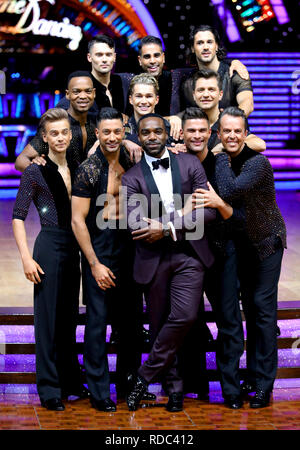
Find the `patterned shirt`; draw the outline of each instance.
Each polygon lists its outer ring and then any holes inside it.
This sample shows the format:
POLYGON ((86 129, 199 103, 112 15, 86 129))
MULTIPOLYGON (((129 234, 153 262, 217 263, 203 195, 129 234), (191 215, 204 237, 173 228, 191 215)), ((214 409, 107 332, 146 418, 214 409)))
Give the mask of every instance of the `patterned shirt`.
MULTIPOLYGON (((92 238, 98 234, 99 230, 96 222, 98 213, 103 209, 103 205, 98 207, 97 203, 98 196, 107 193, 107 189, 109 169, 109 165, 99 146, 95 153, 82 163, 77 169, 72 189, 72 195, 77 197, 90 198, 91 200, 89 212, 86 221, 89 232, 92 238)), ((125 171, 132 167, 133 165, 126 151, 121 147, 120 153, 119 162, 125 171)))
POLYGON ((273 172, 270 162, 266 157, 252 150, 246 144, 239 155, 232 159, 225 153, 218 154, 216 157, 216 178, 220 196, 226 201, 231 202, 242 198, 245 207, 246 221, 246 229, 248 237, 257 250, 260 259, 262 260, 275 252, 277 247, 278 237, 281 241, 283 248, 286 248, 286 229, 284 221, 276 202, 273 172))
POLYGON ((39 214, 41 226, 50 226, 59 227, 65 229, 71 229, 71 204, 67 190, 63 179, 58 170, 58 166, 46 156, 47 163, 44 167, 36 164, 29 165, 22 174, 20 184, 13 211, 13 219, 25 220, 27 216, 31 202, 33 202, 39 214))

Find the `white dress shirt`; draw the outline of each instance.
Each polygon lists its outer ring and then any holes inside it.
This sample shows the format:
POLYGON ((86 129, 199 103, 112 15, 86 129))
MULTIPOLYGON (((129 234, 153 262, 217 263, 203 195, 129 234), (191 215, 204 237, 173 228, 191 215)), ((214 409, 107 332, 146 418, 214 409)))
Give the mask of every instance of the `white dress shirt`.
MULTIPOLYGON (((144 154, 146 161, 150 168, 152 174, 160 195, 162 201, 167 214, 169 214, 175 210, 173 192, 173 186, 170 157, 169 153, 166 148, 164 152, 160 159, 169 158, 169 165, 168 169, 166 169, 160 165, 158 169, 153 169, 152 162, 159 159, 151 156, 150 156, 145 153, 144 154)), ((177 240, 176 236, 176 232, 174 226, 171 222, 167 222, 170 227, 173 239, 177 240)))

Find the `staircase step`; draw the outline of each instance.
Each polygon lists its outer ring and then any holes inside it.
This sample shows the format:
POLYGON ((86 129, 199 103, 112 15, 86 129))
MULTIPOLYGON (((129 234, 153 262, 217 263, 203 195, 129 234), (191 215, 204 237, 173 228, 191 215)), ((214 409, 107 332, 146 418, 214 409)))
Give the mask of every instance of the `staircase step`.
MULTIPOLYGON (((0 344, 0 355, 22 355, 35 354, 35 343, 7 343, 5 344, 0 344)), ((291 337, 278 337, 277 341, 278 349, 291 349, 294 342, 295 342, 295 338, 291 337)), ((214 340, 213 342, 205 344, 205 348, 201 345, 199 349, 211 352, 216 351, 216 341, 214 340)), ((107 354, 115 354, 117 350, 117 345, 108 343, 107 342, 106 349, 107 354)), ((83 354, 84 346, 83 342, 77 342, 76 347, 78 354, 83 354)), ((144 344, 142 352, 144 353, 148 353, 150 349, 148 344, 144 344)), ((247 341, 245 339, 245 350, 247 345, 247 341)))
MULTIPOLYGON (((20 372, 2 372, 0 375, 0 384, 36 384, 36 377, 35 372, 26 372, 28 373, 20 372)), ((287 368, 278 368, 276 379, 300 378, 300 367, 291 367, 287 368)), ((211 381, 218 381, 219 379, 218 371, 214 369, 208 369, 207 371, 208 379, 211 381)), ((115 372, 110 372, 110 377, 111 383, 115 383, 115 372)), ((242 380, 246 373, 246 369, 240 369, 240 376, 242 380)))
MULTIPOLYGON (((32 307, 0 307, 0 325, 33 325, 34 322, 33 309, 32 307)), ((289 301, 285 302, 278 302, 278 320, 296 319, 300 318, 300 301, 289 301)), ((207 306, 207 310, 205 312, 205 318, 207 322, 214 322, 215 320, 214 314, 211 310, 209 306, 207 306)), ((78 325, 85 325, 85 307, 81 307, 79 311, 78 325)), ((144 313, 144 320, 146 320, 148 314, 144 313)), ((244 315, 242 311, 242 316, 244 321, 244 315)))

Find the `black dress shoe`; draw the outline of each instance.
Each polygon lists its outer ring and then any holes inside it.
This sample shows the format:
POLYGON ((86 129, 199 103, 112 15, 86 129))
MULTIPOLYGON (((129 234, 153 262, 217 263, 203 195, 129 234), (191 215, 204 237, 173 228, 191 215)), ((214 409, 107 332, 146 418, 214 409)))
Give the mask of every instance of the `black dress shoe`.
POLYGON ((156 400, 156 395, 152 393, 151 393, 148 391, 146 391, 143 396, 142 399, 143 400, 152 401, 156 400))
POLYGON ((95 400, 92 396, 91 399, 91 403, 94 408, 100 411, 107 412, 115 412, 117 408, 116 409, 116 405, 109 397, 103 400, 95 400))
POLYGON ((166 409, 170 412, 178 412, 183 410, 183 393, 181 392, 174 392, 169 395, 169 399, 167 405, 166 404, 166 409))
POLYGON ((240 409, 243 405, 243 401, 241 397, 242 396, 234 395, 230 395, 232 396, 225 397, 224 401, 225 405, 232 409, 240 409))
POLYGON ((262 390, 257 390, 254 397, 250 400, 250 407, 253 408, 262 408, 268 406, 270 401, 270 393, 262 390))
POLYGON ((245 381, 240 386, 242 396, 246 397, 250 394, 249 393, 255 392, 256 388, 254 385, 249 382, 245 381))
POLYGON ((65 410, 65 408, 60 398, 53 398, 43 401, 41 401, 41 405, 47 409, 49 410, 56 411, 61 411, 65 410))
POLYGON ((77 388, 63 389, 62 390, 62 398, 65 399, 66 399, 70 396, 75 396, 80 398, 81 399, 85 399, 90 397, 90 391, 83 385, 77 388))
POLYGON ((146 382, 141 376, 137 376, 136 382, 135 383, 131 391, 128 395, 126 399, 127 404, 130 411, 134 411, 138 409, 140 401, 142 400, 144 396, 147 391, 147 387, 148 387, 146 382))
MULTIPOLYGON (((132 373, 128 373, 130 374, 127 374, 127 384, 126 389, 122 388, 123 387, 119 388, 116 384, 117 396, 120 398, 124 398, 128 392, 131 392, 134 386, 134 380, 135 378, 133 374, 132 373)), ((151 393, 147 390, 144 394, 141 400, 152 401, 156 400, 156 395, 152 393, 151 393)))

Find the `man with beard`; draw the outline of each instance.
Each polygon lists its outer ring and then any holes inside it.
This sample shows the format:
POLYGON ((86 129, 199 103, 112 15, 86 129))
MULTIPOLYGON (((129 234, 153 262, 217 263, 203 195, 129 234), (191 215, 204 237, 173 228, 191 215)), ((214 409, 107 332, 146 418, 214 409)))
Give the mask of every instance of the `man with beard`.
POLYGON ((136 253, 134 267, 134 279, 144 287, 145 296, 149 311, 149 319, 152 342, 152 348, 147 359, 139 369, 135 384, 127 399, 129 410, 136 410, 149 384, 160 377, 164 376, 168 390, 169 399, 166 409, 171 412, 181 411, 183 407, 183 389, 182 380, 178 373, 176 353, 185 335, 196 318, 202 291, 204 273, 214 260, 201 227, 215 218, 214 210, 205 209, 202 218, 191 212, 189 200, 182 209, 183 196, 191 195, 199 185, 205 189, 208 183, 201 164, 196 157, 183 153, 175 156, 165 148, 167 134, 163 117, 155 114, 149 114, 142 117, 138 123, 139 139, 144 150, 144 158, 123 176, 122 183, 126 189, 129 227, 136 245, 136 253), (155 197, 158 201, 158 211, 153 202, 155 197), (140 207, 136 207, 136 199, 140 200, 140 207), (194 233, 187 233, 188 229, 192 229, 194 233))
POLYGON ((208 25, 201 25, 193 29, 190 38, 190 48, 196 59, 197 68, 186 72, 182 78, 180 90, 180 109, 183 110, 189 106, 196 106, 193 96, 193 84, 192 77, 196 70, 203 69, 209 69, 218 73, 222 83, 221 88, 223 95, 219 105, 220 109, 230 106, 238 106, 243 109, 247 117, 253 112, 253 95, 251 81, 244 66, 246 80, 240 76, 241 69, 236 66, 237 62, 240 66, 242 64, 236 59, 230 64, 224 60, 226 53, 225 49, 222 47, 219 35, 217 31, 208 25))

